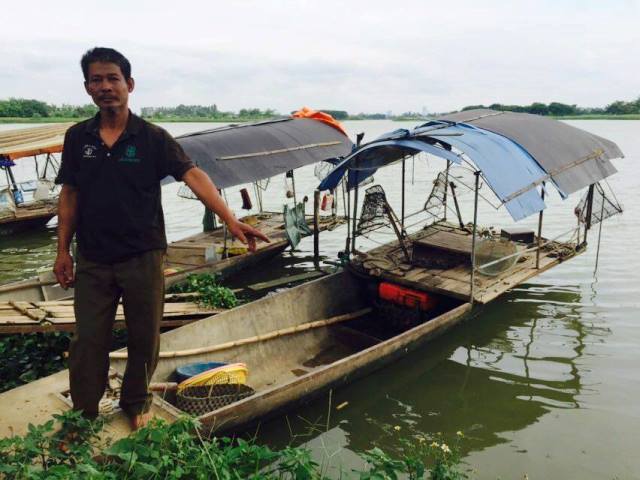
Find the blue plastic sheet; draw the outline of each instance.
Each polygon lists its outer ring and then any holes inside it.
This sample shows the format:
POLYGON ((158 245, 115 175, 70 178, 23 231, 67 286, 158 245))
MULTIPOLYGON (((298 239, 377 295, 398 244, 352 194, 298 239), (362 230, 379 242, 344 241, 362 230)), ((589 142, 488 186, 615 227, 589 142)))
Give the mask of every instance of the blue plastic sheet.
MULTIPOLYGON (((320 190, 334 189, 349 169, 348 187, 352 188, 373 174, 379 167, 421 152, 426 152, 458 164, 462 160, 457 154, 447 149, 453 147, 462 152, 475 164, 499 199, 504 202, 513 194, 529 187, 535 182, 545 177, 546 173, 529 153, 513 141, 501 135, 466 124, 448 124, 444 122, 432 122, 411 130, 401 129, 391 132, 364 146, 345 158, 319 185, 320 190)), ((517 221, 545 208, 545 204, 535 188, 531 188, 504 204, 512 217, 517 221)))

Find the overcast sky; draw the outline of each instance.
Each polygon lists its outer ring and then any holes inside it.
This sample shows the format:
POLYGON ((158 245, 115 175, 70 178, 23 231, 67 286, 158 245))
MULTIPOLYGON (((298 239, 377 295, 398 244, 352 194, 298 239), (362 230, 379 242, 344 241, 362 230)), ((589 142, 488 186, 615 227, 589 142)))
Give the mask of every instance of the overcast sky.
POLYGON ((0 98, 17 97, 35 98, 52 103, 86 104, 89 99, 83 91, 79 58, 89 46, 113 46, 130 59, 137 84, 130 103, 135 111, 144 106, 174 106, 178 104, 216 104, 224 111, 250 107, 273 108, 284 113, 303 106, 361 112, 450 111, 471 104, 551 102, 556 101, 584 106, 603 106, 617 99, 630 100, 640 96, 640 0, 470 1, 289 1, 175 1, 44 1, 21 0, 2 6, 0 34, 0 98))

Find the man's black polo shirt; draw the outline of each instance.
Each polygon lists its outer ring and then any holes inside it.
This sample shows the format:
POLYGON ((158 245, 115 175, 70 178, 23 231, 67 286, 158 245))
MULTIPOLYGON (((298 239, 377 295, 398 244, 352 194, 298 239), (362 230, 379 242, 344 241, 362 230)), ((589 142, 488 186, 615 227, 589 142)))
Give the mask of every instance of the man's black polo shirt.
POLYGON ((78 213, 76 231, 78 247, 83 256, 89 260, 102 263, 115 263, 149 250, 167 248, 162 207, 160 180, 169 175, 179 181, 185 172, 194 165, 174 139, 164 130, 130 113, 126 128, 114 145, 109 149, 99 136, 99 115, 72 127, 66 132, 60 169, 55 183, 73 185, 78 191, 78 213))

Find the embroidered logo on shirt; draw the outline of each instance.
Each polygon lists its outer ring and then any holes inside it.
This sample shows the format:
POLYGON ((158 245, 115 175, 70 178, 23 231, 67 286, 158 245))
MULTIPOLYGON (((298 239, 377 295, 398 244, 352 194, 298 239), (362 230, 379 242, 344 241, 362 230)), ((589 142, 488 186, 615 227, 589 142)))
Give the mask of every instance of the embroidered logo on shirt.
POLYGON ((133 163, 139 163, 140 159, 136 157, 137 150, 135 146, 133 145, 128 145, 125 150, 125 153, 123 157, 119 160, 120 162, 133 163))
POLYGON ((87 144, 85 144, 83 148, 83 158, 85 159, 89 159, 96 158, 96 154, 97 148, 95 145, 87 144))

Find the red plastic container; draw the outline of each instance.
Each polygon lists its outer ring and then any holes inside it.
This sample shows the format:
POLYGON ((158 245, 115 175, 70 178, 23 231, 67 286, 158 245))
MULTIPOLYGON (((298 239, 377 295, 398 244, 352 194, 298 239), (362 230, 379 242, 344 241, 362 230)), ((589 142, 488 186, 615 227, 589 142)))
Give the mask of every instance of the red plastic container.
POLYGON ((386 282, 379 283, 378 294, 381 299, 387 301, 410 308, 418 308, 425 311, 434 308, 437 303, 437 298, 434 296, 427 293, 411 289, 398 285, 386 282))

